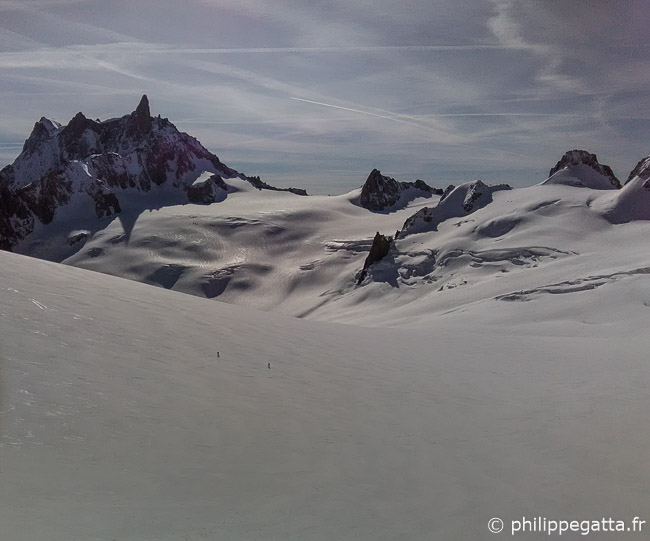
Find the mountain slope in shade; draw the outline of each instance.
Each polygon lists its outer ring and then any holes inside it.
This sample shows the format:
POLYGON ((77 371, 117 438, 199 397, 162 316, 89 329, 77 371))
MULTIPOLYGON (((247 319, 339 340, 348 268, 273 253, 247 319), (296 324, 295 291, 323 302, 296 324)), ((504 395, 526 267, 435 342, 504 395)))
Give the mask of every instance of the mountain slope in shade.
POLYGON ((638 162, 634 169, 630 173, 626 182, 629 182, 638 176, 646 179, 650 177, 650 156, 647 156, 638 162))
POLYGON ((619 224, 637 220, 650 220, 650 156, 639 162, 632 172, 623 188, 609 197, 598 198, 594 203, 594 209, 599 211, 612 223, 619 224))
MULTIPOLYGON (((279 190, 254 177, 248 177, 226 166, 194 138, 180 131, 166 118, 151 116, 147 97, 143 96, 135 112, 122 117, 103 121, 90 120, 80 112, 65 126, 44 118, 37 122, 21 153, 13 163, 0 171, 0 248, 10 250, 21 240, 30 235, 39 224, 50 224, 60 207, 75 204, 74 211, 68 207, 64 213, 94 214, 98 218, 119 214, 126 198, 142 193, 152 195, 144 203, 149 209, 172 203, 179 204, 190 201, 207 204, 222 201, 230 190, 222 179, 242 178, 258 189, 279 190)), ((287 189, 295 193, 306 195, 305 190, 287 189)))
POLYGON ((556 184, 605 190, 606 189, 621 189, 621 184, 609 166, 598 163, 596 155, 583 150, 573 150, 567 152, 556 165, 550 170, 548 179, 542 183, 543 185, 556 184))

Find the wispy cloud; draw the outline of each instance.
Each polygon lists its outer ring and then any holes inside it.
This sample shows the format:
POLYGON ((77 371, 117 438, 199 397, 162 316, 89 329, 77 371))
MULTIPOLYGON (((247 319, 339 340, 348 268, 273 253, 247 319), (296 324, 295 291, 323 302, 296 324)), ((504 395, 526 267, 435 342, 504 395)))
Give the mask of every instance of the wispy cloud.
POLYGON ((643 22, 650 11, 642 2, 541 3, 530 0, 474 0, 453 4, 423 0, 409 0, 406 7, 391 0, 331 0, 311 3, 300 0, 207 0, 179 3, 172 0, 139 0, 128 6, 91 0, 0 0, 0 118, 0 160, 7 160, 42 114, 64 121, 78 111, 103 118, 126 113, 136 105, 139 93, 148 92, 154 113, 159 112, 193 134, 233 166, 281 181, 282 173, 321 186, 318 176, 326 170, 351 183, 351 173, 378 167, 411 178, 458 180, 470 175, 524 183, 569 147, 581 147, 634 164, 643 153, 648 125, 642 112, 647 109, 650 80, 643 22), (608 33, 610 22, 619 25, 608 33))
POLYGON ((577 77, 569 75, 560 71, 563 59, 562 50, 552 44, 535 42, 524 37, 521 26, 514 13, 518 5, 514 0, 492 0, 496 13, 488 21, 488 26, 494 35, 505 48, 530 52, 539 60, 541 65, 536 77, 538 82, 550 86, 559 91, 579 91, 584 89, 584 83, 577 77))
POLYGON ((454 52, 507 49, 506 45, 418 45, 386 46, 377 45, 373 46, 307 47, 260 47, 238 48, 176 48, 169 46, 162 46, 158 48, 154 46, 140 52, 143 53, 156 54, 187 54, 191 55, 198 54, 216 55, 223 54, 295 54, 328 53, 340 54, 357 53, 407 52, 454 52))

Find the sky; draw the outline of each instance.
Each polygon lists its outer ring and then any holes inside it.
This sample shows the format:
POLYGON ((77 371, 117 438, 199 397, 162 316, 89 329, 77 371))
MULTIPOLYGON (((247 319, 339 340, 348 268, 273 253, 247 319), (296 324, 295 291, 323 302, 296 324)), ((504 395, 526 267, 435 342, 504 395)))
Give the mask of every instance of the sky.
POLYGON ((439 187, 474 179, 523 186, 542 182, 565 151, 576 148, 590 150, 624 180, 639 159, 650 154, 650 47, 647 41, 648 0, 402 0, 135 0, 0 0, 0 167, 13 162, 36 121, 43 116, 65 123, 80 110, 91 118, 106 119, 132 112, 144 92, 148 95, 153 114, 169 118, 178 128, 196 137, 227 165, 276 185, 304 187, 311 193, 343 193, 361 185, 374 167, 402 181, 421 179, 439 187))

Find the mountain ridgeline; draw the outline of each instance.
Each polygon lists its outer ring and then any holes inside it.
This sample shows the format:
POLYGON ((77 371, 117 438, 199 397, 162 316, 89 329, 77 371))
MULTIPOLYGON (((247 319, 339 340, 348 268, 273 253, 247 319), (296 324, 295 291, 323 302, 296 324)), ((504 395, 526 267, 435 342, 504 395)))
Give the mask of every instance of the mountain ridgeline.
POLYGON ((390 177, 382 175, 379 170, 373 169, 362 188, 359 200, 360 206, 372 211, 388 211, 403 207, 410 201, 418 197, 431 197, 431 195, 442 195, 444 191, 439 188, 433 188, 420 179, 413 182, 400 182, 390 177))
MULTIPOLYGON (((102 121, 77 113, 66 126, 41 117, 15 161, 0 171, 0 249, 125 277, 192 294, 265 308, 281 308, 300 318, 329 312, 331 303, 365 302, 380 290, 398 304, 422 286, 424 292, 460 288, 498 276, 505 286, 508 272, 539 268, 578 256, 583 247, 571 241, 592 235, 622 235, 616 225, 650 218, 650 156, 639 161, 623 186, 610 167, 599 163, 595 153, 573 149, 562 156, 542 183, 524 189, 477 180, 436 188, 422 180, 399 181, 373 168, 360 190, 332 197, 299 197, 305 190, 273 188, 256 176, 248 176, 228 166, 193 137, 178 130, 167 118, 152 117, 146 95, 131 114, 102 121)), ((493 294, 503 300, 527 297, 504 287, 493 294)), ((648 266, 624 270, 637 274, 648 266)))
POLYGON ((103 121, 89 119, 80 111, 64 126, 43 117, 36 124, 15 161, 0 171, 0 249, 10 250, 33 231, 37 224, 50 224, 60 208, 70 205, 71 213, 90 211, 100 218, 121 213, 121 200, 136 192, 156 192, 175 204, 191 202, 209 204, 224 200, 230 189, 224 179, 240 178, 247 181, 257 189, 288 191, 298 195, 306 195, 306 191, 293 188, 281 189, 268 185, 257 176, 247 176, 225 165, 196 139, 180 131, 167 118, 151 117, 148 99, 145 94, 132 114, 103 121))
MULTIPOLYGON (((642 159, 632 171, 623 186, 610 167, 599 163, 596 155, 583 150, 572 150, 565 153, 549 173, 549 177, 538 186, 564 186, 592 190, 594 195, 588 198, 587 205, 599 216, 612 224, 619 224, 637 220, 650 220, 650 156, 642 159)), ((385 237, 378 232, 375 237, 371 252, 357 278, 357 284, 362 284, 370 274, 369 269, 384 258, 392 247, 394 259, 407 255, 409 249, 400 250, 399 240, 419 233, 436 232, 441 223, 454 218, 461 219, 491 204, 495 193, 513 190, 508 184, 488 185, 479 179, 456 186, 451 185, 443 191, 438 188, 428 188, 430 194, 441 195, 435 205, 422 207, 405 221, 394 237, 385 237)), ((376 209, 396 208, 402 191, 414 188, 412 183, 401 183, 383 175, 374 169, 362 189, 362 202, 370 202, 374 205, 366 208, 376 209)), ((503 238, 529 218, 513 215, 490 220, 486 223, 474 227, 471 234, 480 238, 503 238)), ((530 212, 543 211, 560 200, 551 200, 537 207, 533 204, 530 212)), ((454 222, 456 226, 481 220, 467 219, 454 222)))

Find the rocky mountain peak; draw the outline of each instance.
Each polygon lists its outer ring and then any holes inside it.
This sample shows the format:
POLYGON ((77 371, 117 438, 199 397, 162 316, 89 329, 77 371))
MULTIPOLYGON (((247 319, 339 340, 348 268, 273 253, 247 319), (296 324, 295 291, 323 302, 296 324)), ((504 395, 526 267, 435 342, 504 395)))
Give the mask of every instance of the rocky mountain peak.
POLYGON ((127 132, 129 136, 141 137, 151 131, 152 124, 152 118, 150 114, 149 102, 146 94, 144 94, 134 112, 129 117, 127 132))
POLYGON ((621 184, 612 171, 611 167, 599 163, 596 155, 584 150, 575 150, 567 151, 563 156, 549 172, 549 178, 564 169, 582 165, 589 167, 607 179, 607 181, 612 187, 617 189, 621 188, 621 184))
POLYGON ((66 126, 62 129, 61 134, 64 140, 67 143, 74 141, 80 138, 86 129, 91 128, 91 129, 98 123, 86 118, 82 112, 79 112, 72 118, 66 126))
POLYGON ((149 102, 147 95, 143 94, 139 103, 132 115, 138 116, 151 117, 150 113, 149 102))
MULTIPOLYGON (((80 111, 63 127, 43 117, 35 126, 21 153, 12 164, 0 170, 0 249, 11 249, 20 241, 32 233, 37 223, 48 224, 54 220, 60 207, 67 205, 74 196, 92 209, 99 218, 121 213, 120 198, 129 198, 129 192, 149 192, 154 185, 165 185, 166 201, 213 203, 227 198, 228 188, 223 179, 239 178, 262 190, 284 190, 267 184, 257 177, 248 177, 226 166, 193 137, 180 131, 167 119, 151 117, 148 97, 143 95, 135 111, 124 116, 103 121, 89 119, 80 111)), ((305 191, 291 188, 285 190, 306 196, 305 191)))
POLYGON ((401 190, 398 182, 391 177, 383 176, 378 169, 373 169, 367 179, 362 188, 360 200, 361 206, 370 210, 382 210, 396 203, 401 190))
POLYGON ((39 121, 34 124, 34 127, 30 135, 23 145, 22 152, 32 152, 42 142, 51 138, 55 132, 60 126, 51 121, 45 117, 41 117, 39 121))
POLYGON ((411 190, 410 199, 417 197, 430 197, 432 193, 441 194, 442 190, 439 191, 427 185, 424 181, 419 179, 414 182, 400 182, 391 177, 385 176, 377 169, 373 169, 363 185, 359 202, 361 206, 369 210, 379 211, 387 209, 396 206, 407 190, 411 190))

